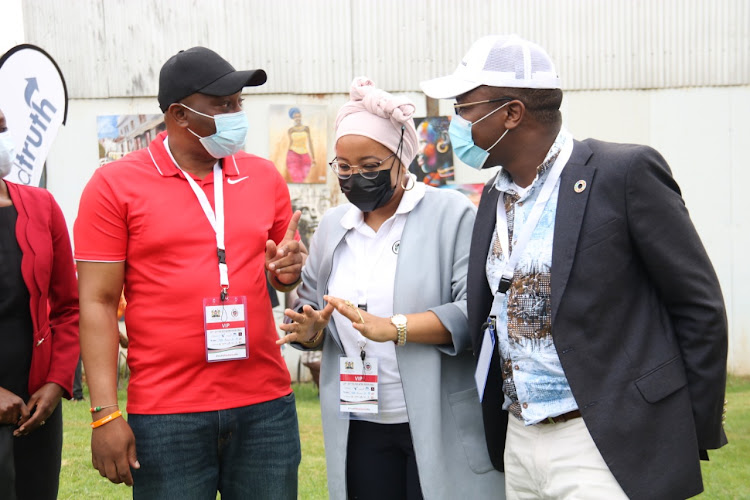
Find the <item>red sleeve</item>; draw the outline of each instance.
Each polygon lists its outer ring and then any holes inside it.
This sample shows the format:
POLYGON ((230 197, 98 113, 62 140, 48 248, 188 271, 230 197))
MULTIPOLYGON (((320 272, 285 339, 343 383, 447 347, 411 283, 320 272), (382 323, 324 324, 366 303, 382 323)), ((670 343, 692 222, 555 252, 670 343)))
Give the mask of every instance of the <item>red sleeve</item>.
POLYGON ((49 372, 45 383, 54 382, 64 389, 66 397, 72 397, 72 387, 74 374, 79 358, 79 310, 77 284, 69 235, 64 217, 60 208, 53 197, 49 195, 51 214, 49 225, 53 249, 52 270, 49 291, 49 312, 51 332, 52 352, 49 372))
MULTIPOLYGON (((282 176, 276 171, 275 207, 274 222, 269 235, 269 239, 273 240, 277 245, 284 237, 288 228, 292 213, 289 189, 282 176)), ((295 240, 301 239, 298 232, 295 235, 295 240)))
POLYGON ((114 191, 101 170, 97 170, 83 191, 80 202, 78 216, 74 224, 75 260, 105 262, 119 262, 125 260, 127 249, 127 225, 125 208, 114 191))

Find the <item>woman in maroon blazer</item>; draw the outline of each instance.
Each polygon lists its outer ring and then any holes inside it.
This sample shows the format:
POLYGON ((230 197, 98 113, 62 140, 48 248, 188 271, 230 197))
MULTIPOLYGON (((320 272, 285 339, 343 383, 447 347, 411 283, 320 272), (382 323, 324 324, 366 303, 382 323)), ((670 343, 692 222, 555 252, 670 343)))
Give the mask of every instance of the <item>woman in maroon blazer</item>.
POLYGON ((73 376, 79 356, 78 335, 78 300, 73 258, 66 223, 59 207, 49 192, 43 189, 19 185, 1 179, 9 173, 15 155, 4 115, 0 110, 0 498, 35 499, 57 498, 62 444, 62 408, 60 402, 62 396, 71 397, 73 376))

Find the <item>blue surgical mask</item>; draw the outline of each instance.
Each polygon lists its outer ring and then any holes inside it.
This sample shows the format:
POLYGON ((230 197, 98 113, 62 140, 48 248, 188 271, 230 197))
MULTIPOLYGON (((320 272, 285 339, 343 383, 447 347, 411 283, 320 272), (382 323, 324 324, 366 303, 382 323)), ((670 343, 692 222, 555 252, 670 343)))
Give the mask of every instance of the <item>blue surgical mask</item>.
POLYGON ((201 137, 193 131, 188 128, 188 131, 197 137, 208 153, 215 158, 219 159, 230 156, 235 154, 244 148, 249 127, 246 114, 242 111, 231 113, 219 114, 212 116, 197 111, 181 103, 180 104, 185 108, 195 113, 215 120, 216 133, 206 137, 201 137))
POLYGON ((8 131, 0 133, 0 178, 4 178, 10 173, 15 155, 15 150, 13 141, 10 132, 8 131))
POLYGON ((477 170, 482 169, 489 156, 489 151, 498 144, 509 130, 508 128, 494 144, 485 150, 475 144, 472 135, 472 127, 510 103, 506 103, 474 122, 473 123, 456 114, 452 119, 449 128, 449 132, 454 152, 462 162, 477 170))

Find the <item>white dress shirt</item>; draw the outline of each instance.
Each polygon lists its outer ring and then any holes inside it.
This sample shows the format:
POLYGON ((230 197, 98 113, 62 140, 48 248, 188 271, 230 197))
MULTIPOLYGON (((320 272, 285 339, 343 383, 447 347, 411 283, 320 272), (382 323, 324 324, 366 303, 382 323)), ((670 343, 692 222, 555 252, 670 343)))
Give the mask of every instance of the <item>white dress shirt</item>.
MULTIPOLYGON (((425 185, 416 181, 414 189, 405 191, 395 214, 383 223, 377 232, 365 223, 363 212, 353 205, 340 221, 348 231, 342 243, 334 252, 333 269, 328 286, 328 294, 366 307, 368 312, 376 316, 390 318, 393 314, 394 285, 397 266, 398 248, 408 213, 418 204, 425 194, 425 185)), ((361 349, 365 350, 367 358, 377 358, 379 371, 379 413, 375 415, 360 415, 361 419, 379 423, 408 423, 408 418, 395 351, 395 342, 377 342, 367 339, 351 326, 351 321, 334 311, 333 318, 347 357, 360 357, 361 349)))

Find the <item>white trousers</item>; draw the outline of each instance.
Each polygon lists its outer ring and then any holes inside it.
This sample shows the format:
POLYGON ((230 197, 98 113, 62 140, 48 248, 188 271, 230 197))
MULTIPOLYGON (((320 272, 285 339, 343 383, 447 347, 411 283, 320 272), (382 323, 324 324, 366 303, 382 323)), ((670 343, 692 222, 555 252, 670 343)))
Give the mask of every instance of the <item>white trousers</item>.
POLYGON ((506 491, 506 500, 523 499, 586 499, 599 500, 628 499, 602 458, 582 418, 576 418, 562 423, 527 426, 510 414, 504 456, 506 491))

